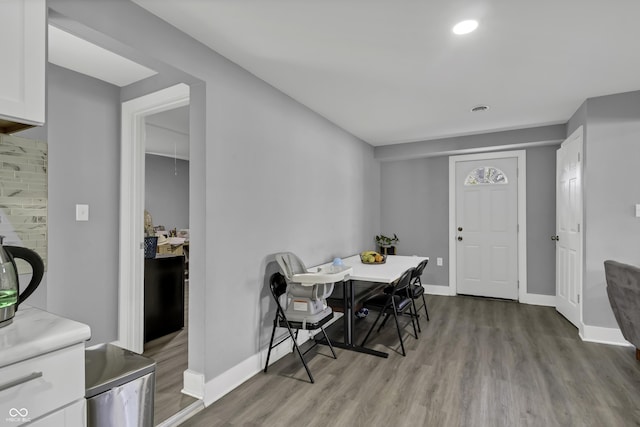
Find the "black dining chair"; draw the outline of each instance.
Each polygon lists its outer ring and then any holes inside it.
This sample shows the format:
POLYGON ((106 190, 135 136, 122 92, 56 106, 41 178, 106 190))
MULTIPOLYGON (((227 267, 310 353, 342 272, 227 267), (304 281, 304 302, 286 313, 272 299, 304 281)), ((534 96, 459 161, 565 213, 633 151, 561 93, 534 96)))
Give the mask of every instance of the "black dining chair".
POLYGON ((402 351, 402 355, 406 357, 406 354, 400 326, 398 319, 400 314, 403 314, 406 310, 410 311, 409 315, 413 327, 414 335, 417 339, 417 332, 412 311, 412 299, 407 292, 413 272, 415 268, 407 269, 390 289, 389 293, 382 293, 366 300, 362 305, 370 310, 375 310, 379 312, 360 346, 364 346, 370 335, 383 314, 386 316, 378 328, 377 332, 379 332, 389 318, 393 315, 402 351))
MULTIPOLYGON (((409 285, 406 290, 407 296, 411 298, 413 310, 407 314, 415 317, 418 330, 418 332, 421 332, 421 327, 419 321, 419 316, 418 311, 422 308, 424 308, 427 321, 429 321, 429 317, 425 295, 425 291, 421 281, 421 276, 428 262, 428 258, 419 263, 417 267, 413 270, 409 285), (423 303, 421 307, 417 307, 416 300, 420 299, 421 298, 423 303)), ((393 290, 394 286, 390 285, 384 289, 385 294, 390 294, 393 290)))
POLYGON ((425 290, 421 282, 421 276, 428 263, 428 258, 420 262, 413 272, 409 286, 407 289, 408 295, 412 298, 413 312, 416 317, 416 322, 418 327, 418 331, 421 332, 418 312, 420 308, 424 308, 427 321, 429 321, 429 317, 425 295, 425 290), (420 299, 421 298, 423 303, 421 307, 416 307, 416 300, 420 299))
POLYGON ((297 339, 299 330, 310 330, 321 329, 325 339, 330 348, 334 359, 338 358, 323 326, 334 317, 332 311, 325 317, 312 324, 305 321, 291 321, 287 319, 284 308, 281 303, 281 297, 287 293, 287 281, 281 273, 277 272, 270 277, 270 287, 271 293, 276 303, 276 313, 274 319, 272 332, 264 370, 265 374, 268 369, 270 356, 272 349, 278 346, 289 338, 293 341, 293 345, 299 356, 303 364, 311 383, 314 383, 314 379, 306 362, 304 356, 307 352, 317 345, 316 341, 303 353, 300 349, 297 343, 297 339), (284 336, 281 340, 274 345, 275 332, 278 327, 285 328, 288 330, 288 335, 284 336), (295 328, 295 334, 292 332, 295 328))

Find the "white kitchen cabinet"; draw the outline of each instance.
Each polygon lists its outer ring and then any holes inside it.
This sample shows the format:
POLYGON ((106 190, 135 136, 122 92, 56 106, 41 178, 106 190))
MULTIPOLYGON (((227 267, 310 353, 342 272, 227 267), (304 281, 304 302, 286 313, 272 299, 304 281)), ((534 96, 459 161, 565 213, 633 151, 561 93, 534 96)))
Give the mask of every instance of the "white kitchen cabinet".
POLYGON ((45 85, 47 9, 45 0, 0 0, 0 53, 2 57, 2 64, 0 68, 0 133, 11 133, 35 125, 42 125, 45 120, 45 85))
POLYGON ((33 421, 29 424, 29 427, 41 427, 64 426, 86 426, 86 400, 82 399, 64 408, 60 409, 53 413, 33 421))
POLYGON ((89 326, 22 304, 19 308, 13 321, 10 325, 0 328, 0 426, 4 420, 9 425, 18 425, 30 423, 37 426, 86 427, 85 372, 85 348, 84 343, 90 336, 89 326))
POLYGON ((84 379, 84 344, 76 345, 27 360, 0 369, 0 401, 10 418, 34 420, 51 412, 58 411, 71 403, 84 399, 85 384, 84 379))

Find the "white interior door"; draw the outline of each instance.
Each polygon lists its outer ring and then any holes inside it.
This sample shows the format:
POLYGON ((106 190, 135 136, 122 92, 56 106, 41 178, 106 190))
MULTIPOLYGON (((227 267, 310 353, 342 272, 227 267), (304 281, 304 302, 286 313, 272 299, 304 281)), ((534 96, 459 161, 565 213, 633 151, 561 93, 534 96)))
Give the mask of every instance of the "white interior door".
POLYGON ((456 163, 456 269, 457 293, 518 300, 518 159, 514 157, 501 158, 461 161, 456 163))
POLYGON ((557 153, 556 209, 557 235, 551 237, 556 241, 556 310, 580 329, 581 321, 581 306, 580 297, 582 286, 582 199, 581 162, 583 141, 582 136, 582 128, 580 128, 563 142, 557 153))

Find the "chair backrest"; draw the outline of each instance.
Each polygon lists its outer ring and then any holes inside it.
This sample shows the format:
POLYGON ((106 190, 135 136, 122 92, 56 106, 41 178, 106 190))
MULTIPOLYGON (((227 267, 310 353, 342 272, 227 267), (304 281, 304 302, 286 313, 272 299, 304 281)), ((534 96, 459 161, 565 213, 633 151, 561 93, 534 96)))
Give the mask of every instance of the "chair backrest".
POLYGON ((276 260, 283 272, 287 280, 291 281, 294 274, 308 273, 306 267, 302 260, 297 256, 290 252, 283 252, 275 255, 276 260))
POLYGON ((640 349, 640 268, 610 260, 604 262, 607 287, 607 292, 613 312, 624 338, 640 349))
POLYGON ((409 286, 413 275, 416 268, 412 267, 403 272, 403 273, 398 280, 393 290, 393 295, 403 294, 409 286))
POLYGON ((415 269, 415 271, 413 275, 413 277, 418 277, 422 275, 425 268, 428 263, 428 261, 430 260, 426 259, 422 261, 421 261, 415 269))
POLYGON ((277 272, 271 275, 270 280, 270 289, 272 294, 274 298, 278 301, 281 296, 286 293, 287 289, 287 283, 284 276, 281 273, 277 272))

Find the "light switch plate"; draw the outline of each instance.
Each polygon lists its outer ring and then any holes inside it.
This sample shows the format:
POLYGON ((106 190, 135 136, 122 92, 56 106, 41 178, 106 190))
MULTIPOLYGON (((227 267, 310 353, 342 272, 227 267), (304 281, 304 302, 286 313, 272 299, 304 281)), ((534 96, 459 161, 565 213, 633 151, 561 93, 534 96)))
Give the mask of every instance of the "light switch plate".
POLYGON ((640 217, 640 204, 636 204, 635 207, 635 217, 640 217))
POLYGON ((441 257, 437 257, 436 262, 437 262, 437 266, 443 266, 443 258, 441 257))
POLYGON ((77 204, 76 207, 76 221, 88 221, 89 217, 89 206, 86 204, 77 204))

